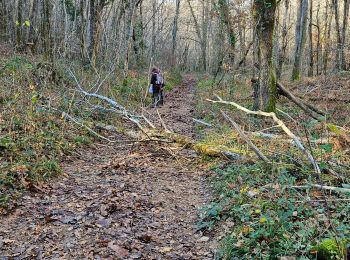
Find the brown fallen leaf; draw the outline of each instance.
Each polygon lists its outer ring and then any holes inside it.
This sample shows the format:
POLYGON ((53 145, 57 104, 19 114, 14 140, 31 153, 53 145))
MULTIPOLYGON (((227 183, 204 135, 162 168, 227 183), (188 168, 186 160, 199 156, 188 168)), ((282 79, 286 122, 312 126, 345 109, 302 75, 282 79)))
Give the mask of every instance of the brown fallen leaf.
POLYGON ((125 257, 129 255, 129 251, 123 247, 119 246, 120 245, 116 245, 112 242, 109 242, 108 245, 108 247, 114 251, 118 257, 125 257))
POLYGON ((173 248, 171 247, 164 247, 160 249, 159 252, 162 253, 167 253, 171 251, 172 251, 173 248))
POLYGON ((8 244, 13 243, 16 241, 14 240, 8 239, 4 239, 2 241, 4 244, 8 244))

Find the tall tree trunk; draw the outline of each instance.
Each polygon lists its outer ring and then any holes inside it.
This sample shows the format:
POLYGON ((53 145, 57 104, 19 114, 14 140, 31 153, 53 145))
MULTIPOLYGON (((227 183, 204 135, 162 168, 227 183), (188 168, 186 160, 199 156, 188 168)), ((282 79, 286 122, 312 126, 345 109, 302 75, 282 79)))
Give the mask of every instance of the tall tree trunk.
POLYGON ((320 21, 319 15, 320 9, 320 4, 319 2, 317 9, 316 19, 317 37, 316 57, 316 75, 320 75, 320 64, 321 46, 321 38, 320 21))
POLYGON ((157 4, 157 0, 153 0, 152 5, 153 14, 152 15, 152 35, 151 56, 154 61, 155 59, 156 41, 156 20, 157 4))
POLYGON ((7 20, 6 22, 7 12, 5 0, 0 0, 0 40, 4 40, 7 39, 7 20))
POLYGON ((314 62, 313 43, 313 35, 312 31, 313 23, 313 0, 310 0, 310 4, 309 21, 308 27, 309 41, 309 63, 308 76, 311 77, 313 76, 314 66, 314 62))
POLYGON ((326 9, 326 13, 325 17, 330 19, 327 21, 326 19, 324 34, 325 44, 324 42, 323 61, 323 72, 326 76, 328 68, 328 63, 330 44, 330 40, 332 25, 333 13, 333 8, 328 7, 328 3, 327 1, 326 9))
POLYGON ((94 59, 93 55, 94 55, 95 38, 96 14, 96 10, 95 12, 96 5, 95 0, 90 0, 89 17, 89 28, 88 47, 88 53, 89 57, 90 65, 94 67, 94 59))
POLYGON ((202 0, 202 31, 201 48, 202 62, 202 66, 204 71, 207 71, 207 47, 208 43, 207 42, 208 36, 208 32, 209 12, 209 7, 210 1, 206 0, 202 0))
POLYGON ((175 66, 176 64, 176 58, 175 54, 177 45, 177 37, 178 25, 178 21, 180 10, 180 4, 181 0, 176 0, 175 14, 173 23, 172 36, 172 65, 175 66))
POLYGON ((31 53, 35 54, 37 47, 37 40, 38 38, 37 33, 35 30, 36 25, 38 21, 37 22, 38 3, 39 0, 33 0, 32 9, 31 9, 29 21, 30 21, 30 26, 27 41, 29 43, 28 47, 30 47, 31 53))
POLYGON ((22 48, 23 42, 23 29, 22 31, 23 25, 23 16, 22 18, 23 12, 23 0, 18 0, 17 5, 17 12, 16 29, 16 47, 18 48, 22 48))
POLYGON ((229 7, 227 1, 228 0, 218 0, 218 3, 220 12, 221 22, 225 24, 229 41, 230 46, 229 55, 230 60, 233 65, 234 63, 234 59, 235 55, 234 55, 236 40, 236 38, 229 11, 229 7))
POLYGON ((268 0, 262 1, 258 0, 254 0, 253 7, 253 15, 257 30, 257 37, 259 77, 258 81, 254 85, 254 90, 255 101, 254 108, 265 111, 276 111, 276 101, 277 95, 276 78, 275 67, 272 56, 273 52, 273 39, 275 18, 276 6, 277 5, 276 0, 268 0))
POLYGON ((297 21, 296 23, 295 44, 295 48, 294 63, 292 75, 292 80, 299 80, 301 77, 301 69, 303 53, 306 37, 305 38, 306 30, 307 13, 308 9, 308 0, 299 0, 298 13, 297 21))
POLYGON ((348 0, 344 0, 344 6, 343 25, 342 30, 341 55, 341 62, 342 66, 341 68, 342 70, 346 70, 347 68, 345 58, 345 54, 346 36, 348 24, 349 12, 349 7, 350 1, 348 0))
POLYGON ((67 9, 66 2, 67 1, 63 0, 62 5, 63 5, 64 19, 64 35, 63 52, 63 57, 66 57, 67 52, 68 40, 68 35, 69 25, 67 9))
POLYGON ((132 35, 134 28, 134 16, 136 5, 136 0, 130 0, 128 10, 129 8, 126 22, 126 30, 125 49, 124 54, 125 52, 124 61, 124 78, 126 79, 128 77, 129 67, 130 50, 132 46, 132 35))
POLYGON ((286 57, 286 51, 288 43, 287 35, 288 31, 287 26, 287 19, 289 11, 290 0, 285 0, 284 3, 285 4, 284 7, 283 23, 282 28, 282 45, 280 49, 279 50, 278 60, 277 73, 277 77, 278 79, 281 78, 281 77, 283 66, 284 61, 286 57))
POLYGON ((336 50, 336 62, 335 67, 336 71, 338 71, 340 70, 342 66, 341 61, 342 63, 341 54, 342 43, 341 36, 341 32, 339 18, 339 7, 338 0, 332 0, 334 11, 335 24, 336 32, 337 43, 336 50))
POLYGON ((44 18, 42 22, 42 30, 44 42, 44 55, 45 59, 50 61, 53 62, 53 53, 52 46, 51 27, 51 1, 49 0, 44 0, 43 5, 43 14, 44 18))

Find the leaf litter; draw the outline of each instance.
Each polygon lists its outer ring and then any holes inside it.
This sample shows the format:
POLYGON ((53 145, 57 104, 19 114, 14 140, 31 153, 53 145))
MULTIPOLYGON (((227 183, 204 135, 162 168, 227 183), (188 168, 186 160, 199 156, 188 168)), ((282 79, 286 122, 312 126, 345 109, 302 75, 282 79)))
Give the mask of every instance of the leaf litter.
MULTIPOLYGON (((79 154, 66 158, 62 164, 63 174, 51 183, 43 185, 36 193, 26 193, 18 203, 18 207, 9 215, 0 217, 0 256, 4 259, 42 258, 47 259, 79 259, 83 258, 92 259, 213 259, 216 243, 213 238, 196 231, 198 209, 211 200, 205 182, 205 171, 200 169, 197 156, 193 151, 182 148, 177 150, 172 146, 171 151, 176 150, 176 156, 170 156, 167 148, 155 143, 137 143, 131 146, 127 145, 116 148, 97 144, 79 154)), ((168 93, 164 107, 159 109, 159 113, 167 127, 175 132, 193 137, 195 136, 192 119, 194 111, 193 93, 195 81, 188 77, 182 85, 173 89, 168 93)), ((157 110, 148 110, 153 119, 158 117, 157 110)))

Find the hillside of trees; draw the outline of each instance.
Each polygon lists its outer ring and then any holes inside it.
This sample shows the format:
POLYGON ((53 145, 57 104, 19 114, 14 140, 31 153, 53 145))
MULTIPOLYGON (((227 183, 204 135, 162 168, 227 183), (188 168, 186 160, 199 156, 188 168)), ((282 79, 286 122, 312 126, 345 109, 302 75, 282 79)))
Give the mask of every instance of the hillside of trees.
POLYGON ((0 259, 320 259, 350 259, 350 59, 349 0, 28 0, 0 0, 0 259), (164 92, 164 104, 159 103, 160 94, 164 92))

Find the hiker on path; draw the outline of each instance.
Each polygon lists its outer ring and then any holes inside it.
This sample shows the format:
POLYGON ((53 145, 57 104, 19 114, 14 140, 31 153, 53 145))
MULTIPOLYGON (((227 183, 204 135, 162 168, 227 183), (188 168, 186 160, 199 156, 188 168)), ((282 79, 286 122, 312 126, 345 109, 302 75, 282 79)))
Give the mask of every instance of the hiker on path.
POLYGON ((155 107, 160 106, 164 104, 164 100, 163 91, 165 85, 164 80, 163 74, 162 74, 161 70, 157 68, 153 68, 151 72, 151 77, 150 84, 151 84, 150 88, 152 95, 152 107, 155 107))

